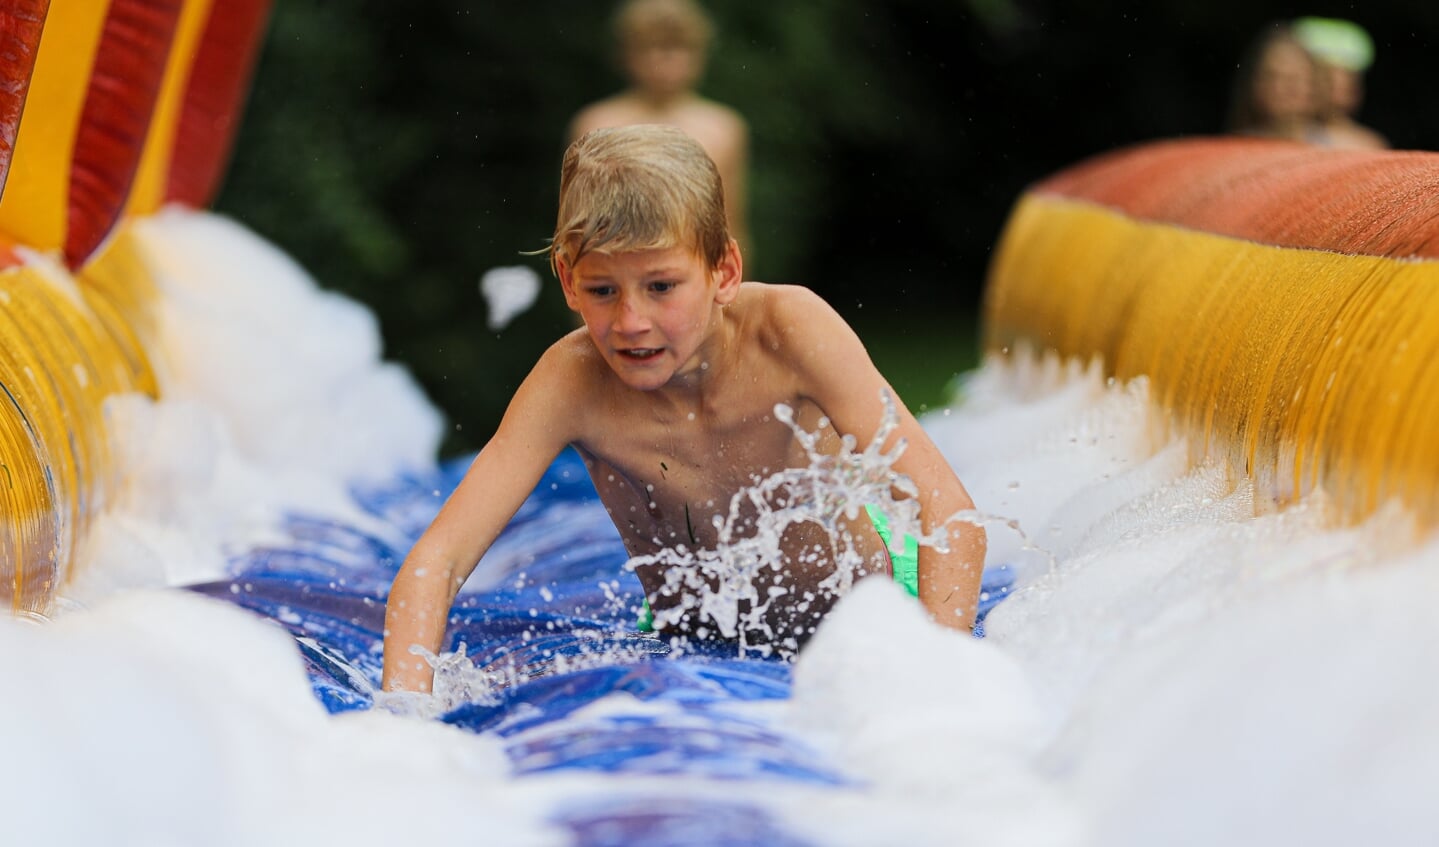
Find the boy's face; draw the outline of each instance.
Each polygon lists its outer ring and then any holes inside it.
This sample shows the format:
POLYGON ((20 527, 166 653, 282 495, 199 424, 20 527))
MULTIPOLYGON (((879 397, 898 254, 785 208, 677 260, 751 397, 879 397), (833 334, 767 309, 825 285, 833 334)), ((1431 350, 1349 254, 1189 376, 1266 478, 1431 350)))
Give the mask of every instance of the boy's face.
POLYGON ((672 96, 680 94, 692 88, 698 80, 703 62, 702 54, 698 49, 682 43, 659 41, 646 41, 629 44, 624 53, 626 70, 634 85, 650 94, 658 96, 672 96))
POLYGON ((1271 46, 1260 61, 1255 83, 1255 101, 1265 115, 1272 119, 1283 120, 1307 117, 1316 111, 1313 62, 1299 45, 1286 41, 1280 41, 1271 46))
POLYGON ((712 333, 718 307, 732 301, 738 290, 742 266, 734 242, 718 267, 712 270, 696 252, 683 247, 606 254, 590 252, 572 267, 559 263, 560 277, 568 305, 581 315, 594 344, 611 368, 627 385, 640 390, 653 390, 700 370, 705 343, 712 333))

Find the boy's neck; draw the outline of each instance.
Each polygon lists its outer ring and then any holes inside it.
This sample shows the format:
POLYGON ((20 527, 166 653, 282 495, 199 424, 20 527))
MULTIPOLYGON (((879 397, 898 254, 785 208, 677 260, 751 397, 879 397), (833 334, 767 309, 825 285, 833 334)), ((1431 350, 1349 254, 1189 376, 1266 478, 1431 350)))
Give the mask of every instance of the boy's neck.
POLYGON ((660 92, 637 88, 632 88, 630 94, 637 105, 644 109, 657 114, 668 114, 676 111, 683 106, 698 98, 692 91, 684 90, 673 92, 660 92))
POLYGON ((649 393, 658 404, 669 406, 677 410, 692 411, 700 415, 710 399, 717 391, 724 376, 730 373, 735 366, 732 360, 735 352, 735 345, 732 340, 736 330, 722 308, 716 307, 716 313, 712 318, 711 332, 697 353, 694 367, 688 372, 676 375, 665 385, 649 393))

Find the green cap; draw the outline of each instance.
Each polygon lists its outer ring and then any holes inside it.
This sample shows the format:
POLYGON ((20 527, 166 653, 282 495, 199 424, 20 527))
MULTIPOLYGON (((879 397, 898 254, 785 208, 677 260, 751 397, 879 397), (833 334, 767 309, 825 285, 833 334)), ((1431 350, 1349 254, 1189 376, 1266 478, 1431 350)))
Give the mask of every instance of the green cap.
POLYGON ((1358 72, 1364 71, 1372 64, 1374 57, 1373 41, 1363 28, 1350 21, 1330 18, 1304 17, 1294 22, 1294 33, 1303 46, 1320 61, 1358 72))

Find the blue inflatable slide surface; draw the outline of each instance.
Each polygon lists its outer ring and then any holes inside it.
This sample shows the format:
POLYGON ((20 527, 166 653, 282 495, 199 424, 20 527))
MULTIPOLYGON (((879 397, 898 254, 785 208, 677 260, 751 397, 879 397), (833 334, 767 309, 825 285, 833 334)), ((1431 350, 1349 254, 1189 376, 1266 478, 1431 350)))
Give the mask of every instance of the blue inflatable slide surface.
MULTIPOLYGON (((475 732, 496 733, 504 742, 516 776, 565 770, 605 774, 668 776, 718 780, 792 780, 818 786, 847 784, 851 779, 806 744, 725 706, 790 696, 790 665, 781 660, 740 655, 735 647, 713 646, 673 651, 665 641, 637 631, 634 614, 643 597, 637 578, 623 567, 628 557, 576 454, 568 450, 557 459, 486 558, 499 561, 505 572, 490 590, 463 592, 452 613, 446 651, 462 650, 475 667, 502 681, 440 719, 475 732), (617 692, 645 701, 664 701, 685 719, 666 717, 666 712, 614 716, 596 733, 593 720, 569 733, 563 721, 578 710, 617 692), (547 724, 556 731, 534 733, 547 724)), ((331 713, 370 708, 380 681, 385 597, 405 554, 465 472, 471 458, 444 463, 434 474, 408 476, 353 491, 357 504, 377 522, 368 528, 296 515, 286 519, 287 543, 245 551, 234 558, 232 579, 194 586, 193 590, 240 605, 283 626, 294 637, 316 695, 331 713)), ((636 802, 629 797, 556 812, 557 822, 569 828, 579 845, 648 845, 801 844, 762 812, 731 801, 636 802)), ((988 570, 981 616, 1009 592, 1007 568, 988 570)))

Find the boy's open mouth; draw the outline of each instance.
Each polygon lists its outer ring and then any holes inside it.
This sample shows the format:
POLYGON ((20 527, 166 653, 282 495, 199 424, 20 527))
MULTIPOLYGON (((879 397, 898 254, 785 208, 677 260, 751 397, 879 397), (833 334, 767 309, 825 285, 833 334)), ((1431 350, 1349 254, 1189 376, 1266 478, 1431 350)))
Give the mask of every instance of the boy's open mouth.
POLYGON ((619 355, 629 358, 643 360, 652 358, 660 354, 663 348, 628 348, 618 350, 619 355))

